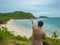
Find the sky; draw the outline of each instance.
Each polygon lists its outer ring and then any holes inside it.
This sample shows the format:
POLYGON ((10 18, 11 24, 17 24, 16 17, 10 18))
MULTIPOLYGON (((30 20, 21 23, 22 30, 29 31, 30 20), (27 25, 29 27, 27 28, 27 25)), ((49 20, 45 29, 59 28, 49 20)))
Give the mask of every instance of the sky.
POLYGON ((32 13, 35 17, 43 16, 54 17, 60 17, 60 0, 0 0, 0 13, 5 13, 9 12, 20 11, 32 13))

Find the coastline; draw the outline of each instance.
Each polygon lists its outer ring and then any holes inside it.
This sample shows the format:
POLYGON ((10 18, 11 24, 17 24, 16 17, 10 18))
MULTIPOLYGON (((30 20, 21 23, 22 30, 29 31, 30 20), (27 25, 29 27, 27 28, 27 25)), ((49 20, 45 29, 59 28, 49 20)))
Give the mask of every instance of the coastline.
MULTIPOLYGON (((25 36, 28 38, 30 38, 32 34, 32 31, 28 29, 24 29, 24 27, 17 27, 17 26, 12 24, 12 20, 13 21, 16 19, 12 19, 8 21, 7 24, 3 24, 2 23, 1 28, 2 26, 7 28, 8 30, 9 31, 15 35, 15 36, 19 35, 24 37, 25 36)), ((49 34, 46 36, 49 37, 49 34)), ((21 20, 22 20, 22 19, 21 18, 21 20)), ((25 20, 26 20, 26 19, 25 18, 25 20)), ((29 19, 28 18, 28 20, 29 20, 29 19)), ((51 38, 51 35, 50 36, 51 38)))
MULTIPOLYGON (((13 21, 16 19, 12 19, 8 21, 7 24, 3 24, 0 26, 6 27, 8 30, 9 31, 15 35, 18 36, 16 35, 24 36, 22 37, 27 36, 25 37, 30 38, 32 34, 32 29, 28 29, 21 26, 17 27, 17 26, 13 24, 13 21)), ((48 33, 45 32, 47 36, 47 37, 51 38, 52 35, 48 32, 48 33)), ((21 18, 21 20, 22 20, 22 19, 21 18)), ((25 20, 25 19, 24 18, 24 20, 25 20)), ((44 29, 43 28, 43 30, 44 30, 44 29)), ((59 40, 59 37, 58 38, 59 40)))
POLYGON ((14 21, 14 19, 12 19, 8 21, 7 24, 2 24, 1 27, 6 27, 8 30, 9 31, 15 35, 15 36, 19 35, 24 37, 25 35, 27 38, 31 38, 30 37, 32 34, 31 30, 30 32, 29 29, 25 29, 22 27, 18 27, 12 24, 12 21, 14 21))

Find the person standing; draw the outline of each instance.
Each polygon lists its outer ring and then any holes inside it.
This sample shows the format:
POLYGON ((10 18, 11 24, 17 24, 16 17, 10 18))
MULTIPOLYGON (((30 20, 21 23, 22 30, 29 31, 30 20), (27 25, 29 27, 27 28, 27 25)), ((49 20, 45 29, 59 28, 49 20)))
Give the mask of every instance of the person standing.
POLYGON ((32 45, 43 45, 43 44, 42 40, 45 39, 46 39, 46 35, 44 31, 43 32, 42 27, 44 23, 41 21, 39 21, 37 26, 34 25, 33 17, 32 19, 31 17, 32 25, 33 32, 32 39, 32 45))

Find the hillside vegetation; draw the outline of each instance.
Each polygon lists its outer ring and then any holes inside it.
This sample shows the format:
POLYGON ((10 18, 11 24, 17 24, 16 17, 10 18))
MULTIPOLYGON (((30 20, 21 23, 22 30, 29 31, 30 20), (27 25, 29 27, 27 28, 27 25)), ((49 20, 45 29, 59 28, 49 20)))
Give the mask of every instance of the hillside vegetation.
MULTIPOLYGON (((9 31, 8 30, 6 27, 2 27, 1 29, 0 27, 0 45, 31 45, 32 39, 32 35, 28 40, 28 38, 20 36, 20 35, 15 36, 14 34, 9 31)), ((60 45, 60 39, 56 38, 58 37, 56 31, 52 34, 52 37, 50 38, 47 37, 47 38, 48 39, 43 41, 47 42, 52 45, 60 45)))
POLYGON ((16 12, 4 13, 0 13, 0 24, 8 23, 7 22, 8 20, 13 19, 30 19, 31 17, 36 18, 30 13, 28 13, 20 11, 14 11, 16 12))

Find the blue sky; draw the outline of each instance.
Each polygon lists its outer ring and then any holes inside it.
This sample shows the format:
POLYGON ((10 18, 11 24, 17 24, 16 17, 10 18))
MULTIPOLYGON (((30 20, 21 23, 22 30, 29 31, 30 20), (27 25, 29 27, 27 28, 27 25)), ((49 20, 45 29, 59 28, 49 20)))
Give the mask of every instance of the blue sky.
POLYGON ((37 17, 42 16, 55 17, 60 17, 60 0, 0 0, 0 13, 11 12, 16 11, 20 11, 29 12, 33 14, 33 15, 37 17))

